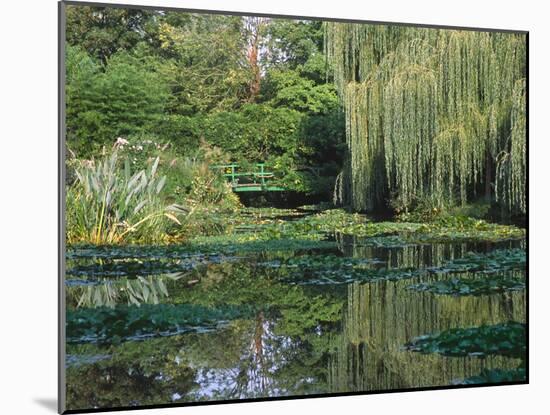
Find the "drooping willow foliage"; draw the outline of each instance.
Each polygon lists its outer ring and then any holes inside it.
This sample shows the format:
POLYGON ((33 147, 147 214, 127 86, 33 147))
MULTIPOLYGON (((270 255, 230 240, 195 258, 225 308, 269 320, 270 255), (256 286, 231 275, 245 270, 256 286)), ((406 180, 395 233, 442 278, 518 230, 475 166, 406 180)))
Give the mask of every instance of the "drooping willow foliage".
POLYGON ((516 82, 513 94, 511 118, 511 134, 510 139, 511 143, 509 152, 503 151, 499 156, 497 170, 496 192, 499 199, 510 211, 519 210, 522 212, 526 212, 526 202, 525 187, 527 178, 526 175, 526 120, 525 116, 526 100, 525 80, 521 79, 516 82))
POLYGON ((332 64, 334 77, 346 116, 346 130, 349 158, 335 193, 336 198, 348 203, 356 210, 372 210, 391 201, 394 206, 405 209, 413 206, 417 200, 429 198, 437 205, 462 203, 484 195, 500 202, 511 212, 525 212, 525 167, 526 163, 525 100, 526 38, 522 34, 497 33, 358 24, 326 23, 326 53, 332 64))

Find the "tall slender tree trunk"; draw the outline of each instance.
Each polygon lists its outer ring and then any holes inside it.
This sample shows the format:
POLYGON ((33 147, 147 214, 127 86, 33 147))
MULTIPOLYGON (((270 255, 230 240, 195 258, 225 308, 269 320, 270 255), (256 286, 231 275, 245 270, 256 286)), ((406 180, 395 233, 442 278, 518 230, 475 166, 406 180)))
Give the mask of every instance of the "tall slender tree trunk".
POLYGON ((254 102, 259 93, 260 89, 261 77, 261 73, 258 60, 258 36, 259 35, 255 34, 253 41, 248 51, 248 59, 252 72, 252 79, 249 85, 249 102, 254 102))
POLYGON ((251 17, 245 19, 245 29, 247 37, 247 58, 251 71, 251 79, 249 83, 249 91, 248 102, 254 102, 259 94, 261 83, 261 74, 260 51, 262 43, 262 39, 264 28, 267 23, 267 19, 258 17, 251 17))

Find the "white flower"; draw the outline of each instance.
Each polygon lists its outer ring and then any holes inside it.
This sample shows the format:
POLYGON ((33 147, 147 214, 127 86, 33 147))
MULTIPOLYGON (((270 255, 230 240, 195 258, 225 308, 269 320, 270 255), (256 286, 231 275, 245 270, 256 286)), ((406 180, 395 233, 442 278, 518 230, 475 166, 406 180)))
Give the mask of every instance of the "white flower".
POLYGON ((122 147, 125 145, 129 144, 128 140, 125 139, 121 137, 118 137, 115 142, 114 146, 115 148, 122 147))

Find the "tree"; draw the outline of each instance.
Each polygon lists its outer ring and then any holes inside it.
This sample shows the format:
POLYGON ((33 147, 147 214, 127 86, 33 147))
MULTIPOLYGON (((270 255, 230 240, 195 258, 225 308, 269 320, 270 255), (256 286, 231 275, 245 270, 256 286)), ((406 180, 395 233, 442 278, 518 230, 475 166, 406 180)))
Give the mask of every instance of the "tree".
POLYGON ((260 91, 262 70, 260 60, 261 49, 266 46, 264 37, 269 21, 267 18, 259 17, 247 17, 243 19, 244 23, 244 32, 247 45, 246 55, 251 72, 251 79, 249 82, 249 93, 248 102, 254 102, 260 91))
POLYGON ((521 132, 525 117, 525 107, 520 108, 526 61, 525 36, 516 34, 410 28, 391 26, 330 23, 326 25, 329 58, 333 65, 335 81, 346 115, 349 164, 345 170, 348 184, 346 195, 355 210, 370 210, 385 206, 389 198, 396 209, 410 209, 418 200, 428 199, 437 205, 465 203, 496 183, 496 188, 506 192, 496 196, 498 200, 506 199, 513 210, 525 212, 525 195, 524 168, 526 136, 521 132), (509 175, 503 172, 496 177, 494 166, 513 159, 509 175))
POLYGON ((116 54, 110 58, 104 72, 100 71, 97 65, 94 65, 90 57, 80 50, 69 47, 67 51, 68 58, 67 99, 67 131, 68 145, 82 155, 88 155, 106 145, 110 145, 120 136, 126 136, 146 131, 162 116, 168 95, 167 87, 158 76, 142 67, 140 63, 125 53, 116 54))
POLYGON ((173 98, 170 108, 171 112, 187 115, 212 111, 234 109, 247 100, 248 93, 247 88, 249 74, 244 52, 245 48, 244 39, 241 34, 242 22, 239 16, 199 15, 191 15, 190 19, 177 26, 164 22, 160 24, 159 35, 161 43, 161 50, 171 58, 166 60, 160 69, 163 74, 170 82, 173 98))
MULTIPOLYGON (((267 30, 267 35, 268 39, 267 46, 268 50, 266 59, 267 63, 270 67, 279 66, 283 66, 293 69, 300 65, 304 66, 312 57, 322 54, 323 46, 323 30, 321 21, 279 19, 272 19, 267 30)), ((325 71, 318 73, 322 76, 319 80, 325 80, 325 71)))
POLYGON ((66 11, 66 37, 69 45, 79 46, 85 50, 94 58, 105 64, 112 55, 120 51, 129 51, 142 41, 151 43, 155 25, 158 17, 158 12, 148 10, 125 8, 76 6, 68 5, 66 11))

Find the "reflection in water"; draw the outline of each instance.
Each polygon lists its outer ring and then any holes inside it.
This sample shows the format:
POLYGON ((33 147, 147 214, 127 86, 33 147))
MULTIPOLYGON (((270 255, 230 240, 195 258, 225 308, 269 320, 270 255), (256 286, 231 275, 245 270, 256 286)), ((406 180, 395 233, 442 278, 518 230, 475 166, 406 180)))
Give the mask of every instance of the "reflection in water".
POLYGON ((345 235, 339 237, 340 242, 339 245, 341 250, 345 256, 360 258, 377 258, 385 261, 388 268, 410 268, 421 269, 434 266, 440 266, 447 261, 462 257, 469 252, 488 252, 496 249, 517 248, 525 249, 525 240, 519 240, 505 241, 497 243, 492 242, 480 243, 439 243, 391 247, 364 246, 363 239, 345 235))
POLYGON ((69 307, 113 307, 119 304, 157 304, 164 298, 169 297, 167 286, 167 282, 172 281, 176 281, 184 276, 184 274, 171 274, 173 275, 151 276, 143 277, 138 275, 135 279, 123 278, 114 281, 110 280, 90 283, 84 280, 81 284, 71 284, 66 288, 67 303, 69 307))
POLYGON ((464 378, 479 374, 482 369, 494 367, 508 369, 518 367, 518 361, 497 356, 483 359, 472 357, 450 358, 437 355, 414 354, 403 350, 403 345, 412 338, 429 333, 436 333, 453 327, 469 327, 510 321, 525 321, 525 295, 517 292, 481 297, 460 297, 442 296, 406 291, 407 281, 359 285, 355 283, 348 286, 348 301, 343 323, 344 327, 337 352, 330 359, 330 392, 364 391, 447 385, 464 378))
MULTIPOLYGON (((158 302, 216 307, 226 304, 249 306, 254 310, 250 317, 231 321, 226 327, 208 333, 192 333, 139 341, 114 342, 102 345, 69 345, 67 362, 68 404, 70 409, 155 404, 203 400, 228 399, 355 391, 366 391, 446 385, 480 373, 484 369, 510 369, 518 367, 520 360, 500 356, 476 357, 449 357, 405 351, 403 345, 415 337, 458 327, 467 327, 511 321, 526 322, 525 294, 523 290, 478 296, 439 295, 407 289, 412 283, 440 281, 451 276, 430 274, 404 280, 363 283, 356 282, 340 286, 300 286, 288 284, 288 269, 255 265, 266 260, 286 260, 303 252, 263 252, 235 261, 204 264, 185 274, 182 278, 165 275, 93 280, 93 285, 71 286, 67 289, 69 307, 111 306, 116 311, 119 304, 158 302)), ((360 241, 341 238, 339 255, 358 258, 378 259, 383 262, 364 265, 370 267, 425 269, 465 255, 468 251, 485 252, 499 248, 524 247, 524 242, 509 242, 498 244, 431 244, 388 248, 365 246, 360 241)), ((455 274, 467 278, 484 278, 483 274, 469 273, 455 274)), ((525 277, 525 272, 516 270, 508 274, 518 278, 525 277)))
POLYGON ((234 399, 267 396, 277 396, 282 392, 274 376, 279 366, 284 360, 290 339, 284 339, 273 334, 273 322, 266 319, 264 312, 259 312, 254 320, 247 322, 245 341, 239 341, 238 356, 230 363, 228 368, 212 362, 205 367, 198 365, 191 357, 192 366, 196 365, 201 368, 197 371, 196 381, 199 386, 186 400, 220 399, 229 398, 234 399))

